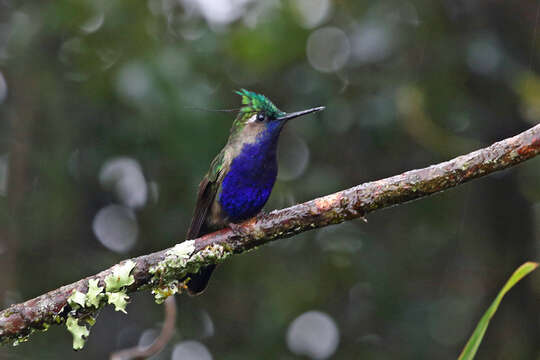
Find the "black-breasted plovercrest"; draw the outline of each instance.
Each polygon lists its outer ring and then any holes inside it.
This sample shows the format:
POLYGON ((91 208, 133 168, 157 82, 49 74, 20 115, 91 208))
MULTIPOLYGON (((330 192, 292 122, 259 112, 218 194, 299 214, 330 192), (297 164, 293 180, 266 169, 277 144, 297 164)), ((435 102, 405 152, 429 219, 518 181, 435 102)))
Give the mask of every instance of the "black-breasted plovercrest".
MULTIPOLYGON (((258 214, 266 203, 274 185, 277 174, 277 144, 283 126, 291 119, 324 109, 324 107, 318 107, 298 112, 286 113, 280 110, 265 96, 243 89, 237 92, 242 98, 242 107, 233 123, 227 143, 211 163, 209 171, 200 183, 196 205, 191 223, 187 235, 187 239, 194 239, 206 234, 248 219, 258 214)), ((215 265, 211 265, 201 269, 198 273, 188 275, 190 279, 187 284, 189 293, 193 295, 202 292, 206 287, 215 265)))

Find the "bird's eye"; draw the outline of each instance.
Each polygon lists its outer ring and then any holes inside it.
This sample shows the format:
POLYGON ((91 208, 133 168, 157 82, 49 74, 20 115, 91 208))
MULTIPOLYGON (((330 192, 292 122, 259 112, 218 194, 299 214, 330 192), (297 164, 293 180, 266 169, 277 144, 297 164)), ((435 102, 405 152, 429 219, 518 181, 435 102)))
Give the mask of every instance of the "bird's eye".
POLYGON ((257 116, 257 121, 262 122, 266 119, 266 117, 263 113, 259 113, 257 116))

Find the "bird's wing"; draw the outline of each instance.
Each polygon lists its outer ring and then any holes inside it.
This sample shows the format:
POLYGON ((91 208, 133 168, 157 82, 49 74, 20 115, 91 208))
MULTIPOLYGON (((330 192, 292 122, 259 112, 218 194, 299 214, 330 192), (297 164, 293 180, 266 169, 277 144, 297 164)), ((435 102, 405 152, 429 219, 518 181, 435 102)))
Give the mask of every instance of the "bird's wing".
POLYGON ((205 233, 203 228, 207 217, 216 195, 219 188, 218 180, 222 174, 223 165, 224 165, 225 152, 223 149, 211 163, 210 169, 199 185, 197 200, 190 226, 187 233, 187 239, 194 239, 202 235, 205 233))
MULTIPOLYGON (((208 230, 205 224, 210 209, 218 191, 220 179, 223 175, 223 171, 225 159, 225 150, 222 150, 212 162, 208 174, 204 177, 199 186, 199 190, 196 205, 190 226, 187 235, 187 239, 194 239, 206 234, 208 230)), ((210 265, 200 269, 198 273, 189 274, 190 280, 188 284, 188 293, 193 296, 201 293, 206 288, 211 275, 217 265, 210 265)))

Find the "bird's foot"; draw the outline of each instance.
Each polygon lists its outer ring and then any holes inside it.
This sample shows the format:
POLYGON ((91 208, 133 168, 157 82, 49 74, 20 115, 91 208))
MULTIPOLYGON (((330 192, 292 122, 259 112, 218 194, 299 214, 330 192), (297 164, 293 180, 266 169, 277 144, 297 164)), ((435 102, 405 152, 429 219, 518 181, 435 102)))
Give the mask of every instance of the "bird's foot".
POLYGON ((246 235, 247 234, 242 225, 236 224, 231 222, 231 223, 228 224, 229 227, 236 236, 242 237, 246 235))

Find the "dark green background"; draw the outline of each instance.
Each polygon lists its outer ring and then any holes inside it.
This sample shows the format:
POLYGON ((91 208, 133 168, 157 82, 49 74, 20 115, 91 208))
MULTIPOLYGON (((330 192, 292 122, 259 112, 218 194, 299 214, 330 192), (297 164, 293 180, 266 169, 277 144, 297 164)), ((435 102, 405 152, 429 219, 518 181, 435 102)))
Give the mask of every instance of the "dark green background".
MULTIPOLYGON (((518 133, 537 123, 540 116, 538 1, 322 1, 193 1, 189 0, 109 1, 83 0, 28 1, 0 0, 0 291, 2 308, 98 272, 125 258, 166 248, 183 239, 195 200, 196 188, 213 157, 225 143, 234 114, 200 111, 192 108, 236 108, 241 100, 233 91, 242 87, 266 94, 285 112, 325 104, 326 112, 295 121, 285 130, 281 144, 281 174, 266 209, 280 208, 365 182, 440 162, 518 133), (133 211, 138 229, 137 243, 126 253, 113 252, 98 242, 91 225, 100 208, 123 202, 116 192, 98 181, 103 164, 119 156, 133 159, 139 164, 146 182, 158 187, 158 194, 133 211)), ((339 345, 332 359, 455 359, 478 320, 508 276, 521 262, 537 259, 540 242, 540 163, 538 159, 438 195, 369 215, 369 224, 358 221, 306 233, 231 259, 217 270, 207 291, 198 298, 178 297, 180 316, 176 336, 158 359, 170 359, 174 345, 185 340, 201 341, 215 359, 301 359, 287 348, 286 332, 293 320, 310 309, 327 313, 339 328, 339 345)), ((111 351, 136 344, 143 331, 159 327, 163 311, 147 292, 134 295, 126 316, 107 308, 101 313, 83 352, 71 351, 71 337, 64 327, 54 327, 17 348, 0 349, 1 359, 105 359, 111 351)), ((532 359, 540 356, 540 275, 535 273, 508 294, 488 331, 478 359, 532 359)))

